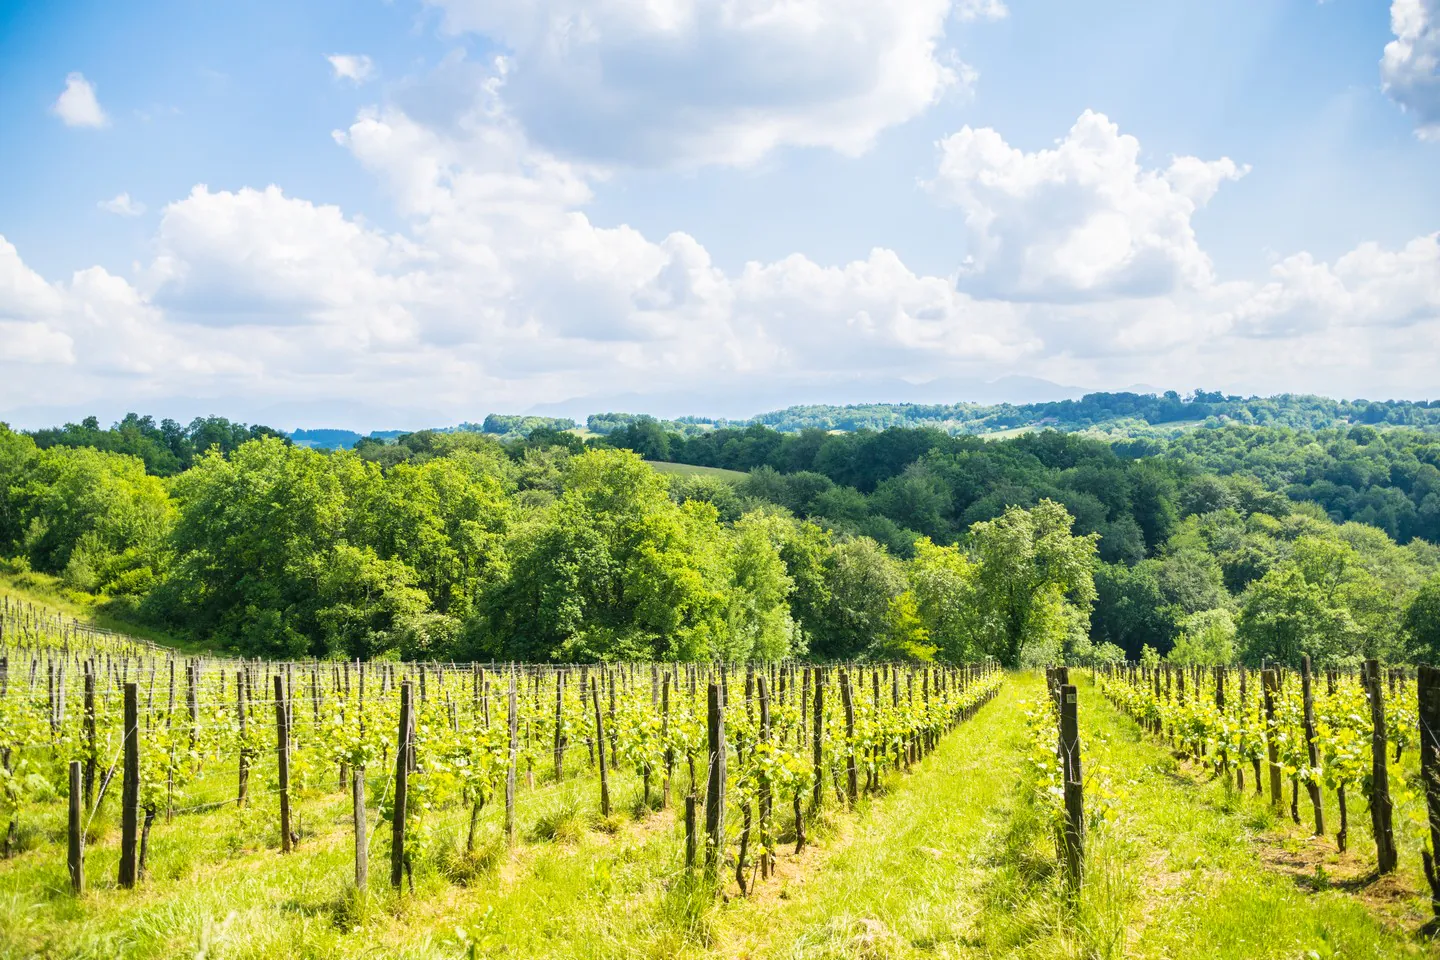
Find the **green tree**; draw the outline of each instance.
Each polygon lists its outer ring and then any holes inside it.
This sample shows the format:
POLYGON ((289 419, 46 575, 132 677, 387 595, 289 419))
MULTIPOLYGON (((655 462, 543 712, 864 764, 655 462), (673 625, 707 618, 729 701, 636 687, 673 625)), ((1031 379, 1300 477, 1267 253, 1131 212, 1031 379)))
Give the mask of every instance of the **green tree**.
POLYGON ((1243 661, 1254 666, 1264 659, 1298 667, 1302 655, 1309 655, 1316 664, 1333 664, 1356 659, 1363 649, 1360 631, 1348 610, 1334 602, 1323 587, 1308 581, 1302 569, 1294 564, 1285 564, 1270 571, 1248 590, 1241 608, 1236 637, 1243 661))
POLYGON ((984 655, 984 635, 977 597, 978 568, 975 562, 956 546, 939 546, 925 537, 916 542, 915 556, 907 566, 908 592, 913 598, 916 616, 924 628, 928 642, 933 644, 939 657, 947 662, 960 663, 974 660, 984 655))
POLYGON ((1412 598, 1404 613, 1403 626, 1408 645, 1408 656, 1418 662, 1431 663, 1440 663, 1440 574, 1427 582, 1412 598))
POLYGON ((1095 595, 1094 575, 1097 535, 1073 536, 1071 517, 1061 505, 1049 500, 1042 500, 1032 509, 1012 507, 997 519, 973 526, 969 538, 979 563, 978 602, 987 631, 987 651, 1008 666, 1018 666, 1025 646, 1059 651, 1071 633, 1070 607, 1087 621, 1095 595))
POLYGON ((1174 663, 1189 666, 1219 666, 1231 664, 1235 657, 1235 647, 1236 625, 1230 612, 1224 608, 1195 612, 1182 620, 1179 636, 1166 659, 1174 663))

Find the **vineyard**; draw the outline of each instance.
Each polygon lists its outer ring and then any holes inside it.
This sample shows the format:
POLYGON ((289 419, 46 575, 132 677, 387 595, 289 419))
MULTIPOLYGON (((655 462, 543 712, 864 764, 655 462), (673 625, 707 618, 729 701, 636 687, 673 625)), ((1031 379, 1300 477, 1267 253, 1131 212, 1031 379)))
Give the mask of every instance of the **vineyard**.
MULTIPOLYGON (((1258 901, 1259 949, 1213 950, 1215 956, 1297 955, 1292 946, 1329 943, 1339 956, 1423 953, 1434 877, 1426 787, 1437 747, 1420 722, 1416 675, 1371 666, 1362 674, 1116 667, 1094 676, 1007 674, 994 665, 641 663, 574 665, 260 661, 186 657, 7 600, 0 651, 0 734, 4 860, 0 865, 0 953, 6 956, 267 956, 286 948, 321 956, 672 955, 902 956, 991 954, 1169 955, 1200 911, 1186 880, 1171 903, 1145 902, 1144 870, 1178 856, 1198 875, 1216 872, 1258 901), (1298 897, 1283 874, 1244 862, 1258 826, 1282 832, 1302 815, 1315 834, 1335 836, 1310 878, 1324 889, 1298 897), (1363 907, 1349 876, 1323 881, 1328 869, 1372 871, 1389 892, 1386 910, 1363 907), (1199 832, 1156 842, 1161 815, 1170 830, 1199 832)), ((1297 833, 1284 842, 1314 857, 1297 833)))

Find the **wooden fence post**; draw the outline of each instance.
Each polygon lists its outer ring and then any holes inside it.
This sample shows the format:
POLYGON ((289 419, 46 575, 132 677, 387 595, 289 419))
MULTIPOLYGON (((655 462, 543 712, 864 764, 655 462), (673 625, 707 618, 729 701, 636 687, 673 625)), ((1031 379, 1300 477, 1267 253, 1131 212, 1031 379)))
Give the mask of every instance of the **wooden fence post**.
POLYGON ((696 834, 696 797, 693 792, 685 797, 684 819, 685 831, 685 864, 687 871, 693 871, 695 866, 697 841, 696 834))
POLYGON ((355 855, 355 886, 357 891, 364 892, 368 886, 368 852, 365 769, 362 765, 351 769, 352 791, 352 815, 354 827, 355 855))
POLYGON ((515 793, 518 749, 518 712, 516 680, 512 669, 510 676, 508 695, 508 753, 505 795, 506 808, 505 813, 505 827, 508 847, 513 850, 516 844, 515 793))
MULTIPOLYGON (((608 817, 611 811, 608 778, 608 767, 605 752, 602 748, 599 752, 599 772, 601 799, 601 809, 602 817, 608 817)), ((605 740, 604 721, 598 694, 598 686, 592 686, 592 699, 595 705, 596 739, 603 744, 605 740)))
POLYGON ((292 851, 289 786, 289 714, 285 698, 286 691, 282 676, 277 673, 274 678, 274 688, 276 719, 281 845, 282 852, 287 853, 292 851))
POLYGON ((72 889, 77 895, 84 894, 84 880, 83 823, 82 812, 85 805, 83 801, 83 780, 82 765, 80 761, 71 761, 69 765, 68 853, 67 860, 72 889))
POLYGON ((823 768, 824 714, 824 676, 822 667, 817 666, 813 670, 813 728, 812 735, 813 779, 812 816, 819 810, 823 802, 824 787, 823 768))
POLYGON ((95 673, 88 662, 84 677, 84 729, 86 744, 86 751, 83 776, 85 807, 93 810, 97 759, 95 701, 95 673))
POLYGON ((707 832, 706 873, 712 880, 717 877, 724 853, 725 775, 727 745, 725 739, 723 711, 720 688, 713 680, 709 685, 707 696, 707 725, 709 756, 706 802, 706 828, 707 832))
MULTIPOLYGON (((758 786, 758 824, 761 850, 759 866, 762 878, 768 878, 774 868, 774 857, 770 843, 770 830, 773 801, 769 781, 762 778, 758 786)), ((759 733, 759 742, 768 744, 771 738, 771 723, 769 689, 765 676, 761 675, 757 680, 757 691, 760 722, 759 733)))
MULTIPOLYGON (((663 757, 664 769, 661 805, 663 810, 669 807, 674 763, 674 750, 669 737, 670 696, 672 676, 668 669, 664 675, 662 686, 661 715, 661 741, 666 744, 663 757)), ((802 726, 804 719, 802 715, 801 722, 802 726)))
POLYGON ((1311 661, 1309 655, 1304 655, 1302 661, 1302 678, 1303 730, 1305 736, 1309 766, 1312 773, 1307 779, 1307 789, 1312 805, 1315 825, 1314 836, 1322 836, 1326 833, 1320 785, 1315 778, 1314 771, 1318 770, 1320 762, 1316 737, 1314 703, 1313 699, 1311 661))
POLYGON ((1266 723, 1267 756, 1269 767, 1269 777, 1272 806, 1277 810, 1283 809, 1283 793, 1282 772, 1279 760, 1279 753, 1273 729, 1275 714, 1275 695, 1278 689, 1278 678, 1275 669, 1264 669, 1262 673, 1263 703, 1266 723))
POLYGON ((564 670, 557 670, 555 674, 556 685, 555 704, 554 756, 555 772, 555 779, 557 783, 563 779, 564 757, 567 741, 564 735, 563 697, 565 674, 564 670))
POLYGON ((852 805, 858 800, 858 773, 854 751, 854 738, 855 732, 853 694, 849 676, 846 670, 842 668, 839 675, 841 692, 846 724, 846 797, 848 805, 852 805))
POLYGON ((1062 750, 1065 821, 1063 830, 1066 880, 1072 891, 1078 890, 1083 878, 1084 843, 1083 781, 1078 726, 1078 699, 1076 687, 1068 683, 1060 685, 1060 745, 1062 750))
POLYGON ((1364 672, 1369 698, 1372 722, 1372 781, 1371 804, 1372 828, 1376 840, 1378 872, 1382 874, 1393 872, 1396 868, 1398 859, 1393 830, 1393 811, 1389 788, 1387 760, 1388 738, 1384 708, 1384 689, 1381 682, 1378 659, 1370 659, 1365 662, 1364 672))
POLYGON ((401 686, 401 701, 397 737, 397 748, 392 819, 391 882, 395 889, 401 889, 404 878, 406 861, 405 837, 408 794, 408 776, 410 771, 413 742, 411 734, 413 724, 412 705, 413 687, 411 681, 406 680, 401 686))
POLYGON ((137 845, 139 818, 138 686, 137 682, 126 682, 124 686, 123 731, 122 835, 118 877, 118 883, 123 888, 133 888, 137 878, 137 845))
POLYGON ((247 713, 245 673, 238 670, 236 676, 237 710, 240 740, 237 781, 237 807, 244 808, 247 799, 249 775, 249 753, 247 727, 248 726, 247 713))
POLYGON ((1432 892, 1432 907, 1436 916, 1440 918, 1440 864, 1436 858, 1440 856, 1440 667, 1420 666, 1418 672, 1417 685, 1421 759, 1421 775, 1426 797, 1431 848, 1423 853, 1425 874, 1432 892))

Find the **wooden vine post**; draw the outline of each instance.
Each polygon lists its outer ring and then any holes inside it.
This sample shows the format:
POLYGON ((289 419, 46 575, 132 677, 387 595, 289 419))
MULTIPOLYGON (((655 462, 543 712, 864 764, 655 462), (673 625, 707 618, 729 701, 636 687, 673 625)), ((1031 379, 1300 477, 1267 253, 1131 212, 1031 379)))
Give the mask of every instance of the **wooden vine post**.
POLYGON ((564 757, 567 741, 564 733, 563 696, 565 675, 564 671, 557 671, 555 675, 556 680, 555 703, 555 725, 553 750, 554 756, 555 778, 557 783, 563 780, 564 764, 564 757))
POLYGON ((685 864, 687 871, 693 872, 696 862, 697 843, 696 832, 696 797, 693 792, 686 795, 684 812, 685 836, 685 864))
POLYGON ((1371 802, 1372 829, 1376 840, 1378 873, 1385 874, 1396 870, 1398 858, 1393 829, 1393 807, 1390 794, 1387 762, 1388 734, 1384 709, 1384 690, 1381 680, 1378 660, 1370 659, 1365 662, 1364 676, 1368 694, 1372 721, 1372 779, 1371 802))
POLYGON ((68 849, 67 864, 73 892, 80 896, 84 891, 83 810, 85 806, 83 794, 83 777, 82 762, 72 760, 69 765, 68 826, 68 849))
POLYGON ((87 662, 84 677, 84 728, 86 747, 83 774, 84 801, 87 809, 94 809, 94 790, 97 768, 95 689, 96 677, 91 665, 87 662))
POLYGON ((508 695, 508 739, 507 770, 505 794, 505 826, 508 848, 513 850, 516 844, 515 796, 517 759, 518 755, 518 710, 516 680, 513 671, 510 676, 508 695))
MULTIPOLYGON (((768 878, 774 869, 774 857, 770 842, 770 831, 773 801, 770 782, 767 778, 762 776, 758 788, 758 808, 761 851, 759 865, 762 878, 768 878)), ((758 677, 757 686, 760 721, 759 738, 761 743, 768 746, 771 736, 771 721, 769 691, 764 675, 758 677)))
POLYGON ((400 712, 398 726, 393 810, 392 815, 391 886, 397 890, 402 887, 406 865, 406 850, 405 841, 408 795, 408 780, 413 742, 411 734, 413 722, 412 711, 413 685, 407 679, 401 686, 400 712))
POLYGON ((282 852, 287 853, 292 851, 291 817, 289 787, 289 713, 285 697, 286 691, 282 677, 278 672, 274 678, 274 688, 277 734, 278 778, 281 843, 282 852))
POLYGON ((249 776, 249 744, 247 730, 247 714, 245 672, 236 671, 237 714, 240 743, 238 762, 237 787, 237 807, 244 808, 247 799, 249 776))
POLYGON ((858 772, 854 751, 854 742, 855 730, 853 692, 847 671, 842 669, 839 676, 846 726, 846 800, 849 805, 853 805, 858 799, 858 772))
POLYGON ((1059 686, 1060 708, 1060 745, 1062 754, 1065 818, 1063 832, 1066 882, 1072 892, 1079 890, 1083 878, 1084 848, 1083 782, 1078 725, 1078 698, 1076 686, 1066 683, 1059 686))
POLYGON ((706 874, 712 881, 717 880, 724 852, 725 789, 726 745, 723 712, 723 702, 719 685, 712 681, 708 686, 707 699, 708 768, 705 817, 707 837, 705 862, 706 874))
POLYGON ((138 736, 138 683, 127 681, 124 685, 123 730, 122 836, 118 872, 118 884, 123 888, 133 888, 137 878, 137 846, 139 819, 139 759, 138 736))
POLYGON ((1429 666, 1419 666, 1417 685, 1421 759, 1421 776, 1425 791, 1430 839, 1429 849, 1423 851, 1424 871, 1432 893, 1432 908, 1436 916, 1440 917, 1440 856, 1440 668, 1429 666))
POLYGON ((664 767, 661 804, 662 809, 669 808, 674 762, 674 750, 669 738, 669 726, 671 673, 667 670, 663 679, 661 707, 661 742, 665 744, 663 759, 664 767))
POLYGON ((812 816, 820 809, 823 801, 824 787, 823 766, 824 712, 824 682, 823 667, 814 667, 812 752, 813 758, 813 781, 812 816))
POLYGON ((1312 683, 1311 661, 1309 655, 1304 655, 1302 661, 1302 678, 1303 730, 1305 737, 1310 774, 1306 779, 1307 790, 1312 804, 1314 820, 1314 836, 1324 836, 1326 831, 1320 785, 1316 773, 1320 765, 1317 741, 1312 683))
MULTIPOLYGON (((609 817, 611 809, 608 775, 608 766, 605 751, 601 748, 598 758, 602 817, 609 817)), ((605 739, 604 719, 599 700, 597 686, 592 686, 592 699, 595 705, 596 737, 599 742, 603 744, 605 739)))
POLYGON ((1278 744, 1274 735, 1275 707, 1275 699, 1278 688, 1278 678, 1275 669, 1264 669, 1262 673, 1263 703, 1266 726, 1267 757, 1268 761, 1271 803, 1276 810, 1283 810, 1283 794, 1282 771, 1279 759, 1278 744))

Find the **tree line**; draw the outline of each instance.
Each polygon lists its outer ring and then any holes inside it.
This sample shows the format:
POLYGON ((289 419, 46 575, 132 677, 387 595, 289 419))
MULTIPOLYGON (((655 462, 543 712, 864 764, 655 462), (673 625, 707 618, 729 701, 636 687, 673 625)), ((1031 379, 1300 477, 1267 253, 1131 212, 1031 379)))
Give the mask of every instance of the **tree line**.
POLYGON ((784 433, 759 425, 682 434, 641 416, 589 440, 541 421, 499 433, 421 431, 331 454, 289 448, 280 438, 216 450, 162 483, 136 461, 87 449, 43 449, 9 433, 12 467, 0 468, 0 553, 134 606, 138 615, 245 649, 279 654, 501 656, 527 658, 873 656, 1112 659, 1164 656, 1187 664, 1312 657, 1318 663, 1431 658, 1440 653, 1440 556, 1427 527, 1395 518, 1431 516, 1439 487, 1437 444, 1421 433, 1360 427, 1320 431, 1232 427, 1197 431, 1161 445, 1044 431, 991 442, 930 429, 784 433), (739 483, 710 475, 656 475, 639 458, 742 470, 739 483), (999 596, 1018 583, 1029 584, 1001 616, 999 596), (1042 584, 1011 561, 1047 570, 1042 584))
POLYGON ((924 544, 906 561, 873 541, 801 519, 777 505, 751 498, 725 516, 697 479, 660 475, 632 452, 535 438, 508 444, 480 433, 417 434, 400 443, 326 454, 267 437, 201 455, 191 468, 171 478, 152 477, 136 457, 83 447, 40 448, 28 437, 0 427, 0 549, 11 572, 40 571, 178 633, 253 655, 579 661, 641 659, 917 658, 959 662, 991 655, 1010 663, 1050 659, 1087 635, 1096 539, 1071 533, 1071 517, 1055 502, 1014 509, 970 531, 965 546, 924 544))
POLYGON ((604 442, 637 450, 647 458, 749 471, 735 494, 775 502, 829 530, 873 538, 899 557, 914 557, 921 539, 934 543, 963 542, 967 531, 1015 506, 1028 507, 1050 499, 1073 516, 1075 533, 1097 537, 1096 597, 1090 628, 1091 645, 1115 644, 1134 660, 1152 651, 1188 662, 1314 658, 1318 663, 1353 662, 1366 655, 1396 660, 1440 655, 1440 550, 1440 439, 1418 432, 1357 426, 1321 431, 1232 426, 1190 431, 1171 441, 1108 441, 1049 429, 999 441, 952 435, 933 428, 784 433, 758 425, 688 436, 666 433, 656 422, 640 420, 608 435, 604 442))

